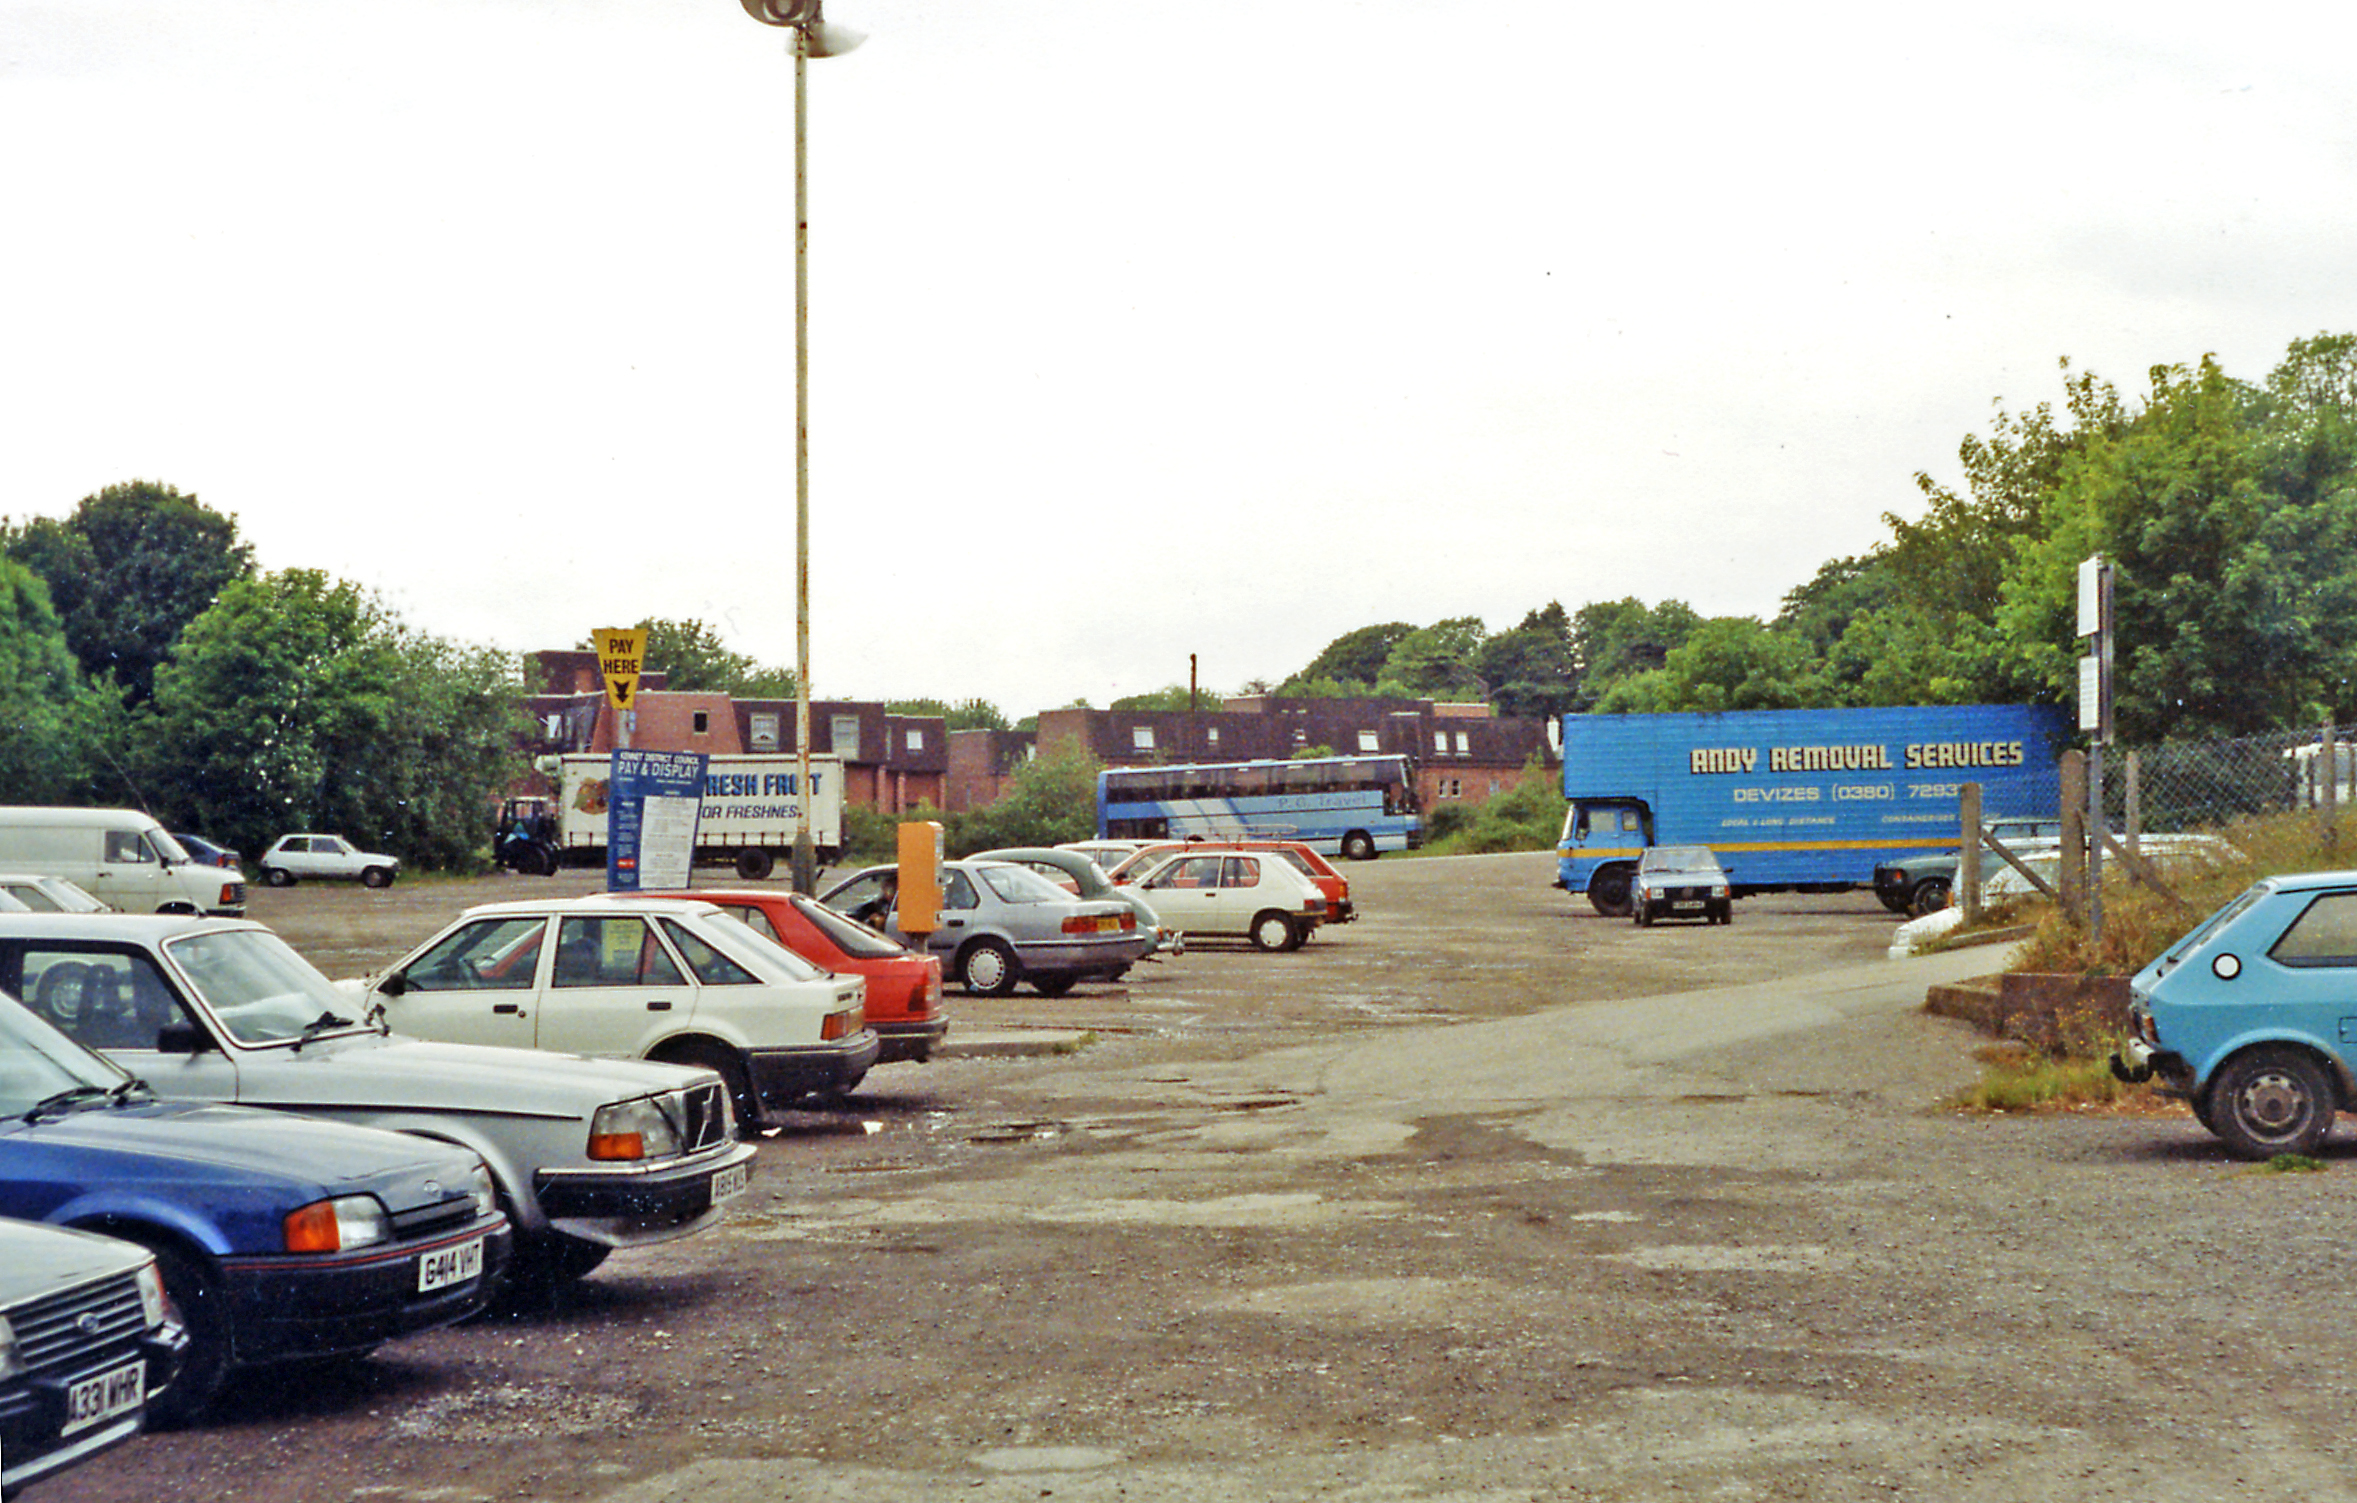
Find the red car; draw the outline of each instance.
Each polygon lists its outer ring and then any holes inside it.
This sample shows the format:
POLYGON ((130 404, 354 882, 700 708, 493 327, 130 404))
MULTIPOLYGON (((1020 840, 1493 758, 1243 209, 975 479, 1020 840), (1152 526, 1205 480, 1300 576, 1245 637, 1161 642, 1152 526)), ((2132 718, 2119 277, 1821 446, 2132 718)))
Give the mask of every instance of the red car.
POLYGON ((916 953, 804 895, 780 889, 699 889, 638 894, 643 897, 688 899, 714 904, 756 931, 816 965, 838 973, 859 975, 866 979, 866 1021, 881 1043, 877 1064, 899 1060, 926 1061, 947 1032, 947 1019, 941 1008, 942 976, 939 958, 916 953))
POLYGON ((1274 852, 1280 854, 1315 885, 1326 900, 1326 923, 1345 923, 1356 917, 1347 878, 1323 855, 1303 842, 1266 839, 1212 839, 1150 844, 1114 866, 1108 876, 1117 885, 1126 883, 1167 855, 1179 851, 1225 851, 1274 852))

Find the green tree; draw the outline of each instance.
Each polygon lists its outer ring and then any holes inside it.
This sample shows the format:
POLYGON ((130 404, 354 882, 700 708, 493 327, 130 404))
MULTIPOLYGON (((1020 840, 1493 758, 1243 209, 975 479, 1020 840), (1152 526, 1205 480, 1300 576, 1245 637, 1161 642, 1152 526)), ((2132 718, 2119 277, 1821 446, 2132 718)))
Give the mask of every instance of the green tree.
POLYGON ((0 784, 12 802, 48 803, 66 800, 85 776, 87 702, 90 697, 42 580, 28 568, 0 556, 0 784))
POLYGON ((1293 697, 1300 686, 1329 682, 1346 687, 1344 692, 1361 695, 1372 692, 1395 645, 1416 629, 1411 623, 1395 622, 1359 628, 1333 640, 1309 663, 1278 687, 1276 694, 1293 697))
POLYGON ((1487 685, 1489 700, 1502 715, 1551 718, 1579 707, 1581 678, 1570 617, 1560 602, 1553 602, 1528 614, 1519 626, 1483 641, 1473 655, 1473 668, 1487 685))
POLYGON ((519 768, 520 684, 506 655, 409 633, 361 588, 308 569, 234 581, 185 632, 179 652, 158 672, 151 722, 140 738, 146 783, 159 805, 188 826, 254 851, 288 830, 319 829, 341 833, 426 866, 470 866, 487 840, 489 817, 501 790, 519 768))
POLYGON ((1116 698, 1108 708, 1117 711, 1168 711, 1183 712, 1195 709, 1218 709, 1222 702, 1222 695, 1204 688, 1191 693, 1187 686, 1174 684, 1155 691, 1116 698))
POLYGON ((1667 601, 1650 608, 1632 596, 1618 601, 1593 603, 1575 612, 1570 620, 1573 646, 1580 673, 1579 709, 1592 708, 1622 679, 1663 668, 1670 652, 1698 626, 1702 618, 1684 602, 1667 601))
POLYGON ((208 607, 227 584, 252 573, 251 547, 238 540, 235 520, 164 484, 141 481, 109 487, 84 499, 64 519, 36 519, 0 528, 0 550, 43 577, 73 653, 93 682, 111 674, 134 704, 151 697, 156 667, 167 658, 184 628, 208 607))
POLYGON ((1090 837, 1094 832, 1096 779, 1102 765, 1081 748, 1068 744, 1028 762, 1014 775, 1008 795, 986 808, 950 816, 944 839, 956 856, 982 850, 1027 846, 1047 846, 1090 837))
POLYGON ((1008 718, 995 704, 985 699, 975 697, 952 702, 927 698, 888 701, 887 710, 895 714, 918 716, 940 716, 946 721, 946 730, 986 729, 1002 731, 1010 729, 1008 718))
POLYGON ((1483 624, 1477 617, 1451 618, 1411 632, 1395 643, 1376 680, 1378 695, 1457 701, 1485 700, 1487 688, 1473 662, 1487 635, 1483 624))
POLYGON ((1663 668, 1618 680, 1596 708, 1607 713, 1683 711, 1713 713, 1730 711, 1813 707, 1829 703, 1817 659, 1797 636, 1770 628, 1749 617, 1723 617, 1706 620, 1666 654, 1663 668))

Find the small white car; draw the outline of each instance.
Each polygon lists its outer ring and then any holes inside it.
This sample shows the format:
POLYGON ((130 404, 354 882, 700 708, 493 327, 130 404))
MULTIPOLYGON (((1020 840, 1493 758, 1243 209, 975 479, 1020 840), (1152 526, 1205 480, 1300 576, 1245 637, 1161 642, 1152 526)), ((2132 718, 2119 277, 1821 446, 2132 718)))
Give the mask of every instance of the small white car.
POLYGON ((0 909, 13 912, 105 913, 115 911, 75 884, 62 878, 34 874, 0 873, 0 909))
POLYGON ((1192 853, 1181 850, 1141 873, 1125 888, 1145 900, 1164 925, 1190 935, 1243 935, 1264 952, 1297 950, 1328 916, 1323 892, 1279 853, 1229 851, 1192 853))
POLYGON ((472 907, 374 981, 369 1001, 397 1031, 427 1039, 673 1062, 713 1069, 727 1082, 740 1122, 749 1130, 807 1095, 850 1092, 878 1059, 880 1039, 865 1021, 865 979, 824 971, 704 902, 598 896, 507 902, 472 907))
POLYGON ((340 836, 320 834, 291 834, 280 837, 260 858, 259 865, 264 881, 273 887, 287 887, 304 878, 356 880, 373 889, 390 886, 400 870, 400 861, 392 856, 360 851, 340 836))

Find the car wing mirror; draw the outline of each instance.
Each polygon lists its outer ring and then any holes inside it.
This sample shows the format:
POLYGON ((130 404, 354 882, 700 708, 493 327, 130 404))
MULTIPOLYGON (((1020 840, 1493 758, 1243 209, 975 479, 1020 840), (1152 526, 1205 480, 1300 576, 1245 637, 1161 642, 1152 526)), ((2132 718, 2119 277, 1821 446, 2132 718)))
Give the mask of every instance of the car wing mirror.
POLYGON ((403 995, 409 989, 405 972, 396 971, 389 974, 377 984, 374 990, 383 996, 389 998, 396 998, 403 995))
POLYGON ((178 1019, 159 1027, 155 1047, 159 1053, 169 1055, 194 1055, 205 1051, 211 1045, 208 1036, 193 1023, 185 1019, 178 1019))

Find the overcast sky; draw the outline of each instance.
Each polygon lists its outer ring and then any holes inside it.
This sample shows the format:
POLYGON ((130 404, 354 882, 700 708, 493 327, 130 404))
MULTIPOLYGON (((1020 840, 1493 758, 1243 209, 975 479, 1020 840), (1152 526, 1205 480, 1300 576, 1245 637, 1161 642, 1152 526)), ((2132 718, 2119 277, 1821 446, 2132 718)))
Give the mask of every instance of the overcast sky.
MULTIPOLYGON (((2217 354, 2232 375, 2260 379, 2295 337, 2357 329, 2357 154, 2347 75, 2357 17, 2310 5, 1578 5, 1555 0, 1210 0, 1165 7, 1110 0, 829 0, 828 21, 869 33, 859 51, 810 63, 813 685, 823 697, 988 697, 1012 715, 1185 683, 1192 653, 1208 689, 1286 675, 1357 626, 1474 615, 1499 632, 1550 600, 1683 599, 1705 614, 1768 615, 1825 561, 1872 547, 1994 411, 2059 399, 2059 357, 2139 391, 2148 366, 2217 354)), ((372 586, 416 629, 518 651, 649 616, 702 619, 761 661, 793 663, 792 70, 784 39, 729 0, 210 0, 185 7, 0 0, 0 516, 60 515, 106 484, 156 479, 236 516, 264 568, 311 567, 372 586)))

